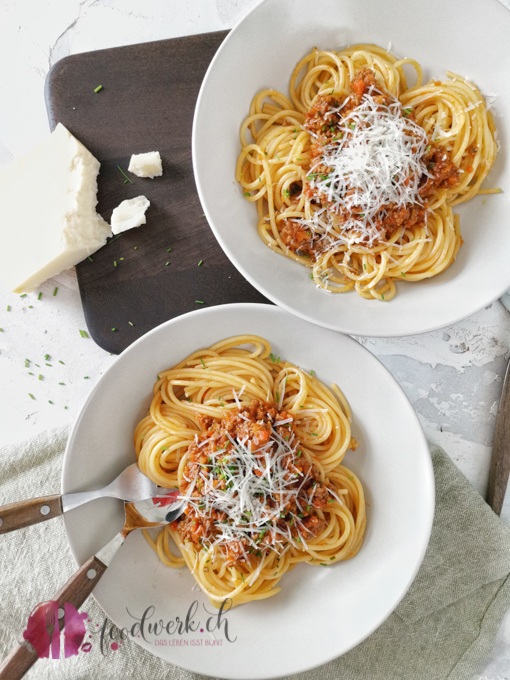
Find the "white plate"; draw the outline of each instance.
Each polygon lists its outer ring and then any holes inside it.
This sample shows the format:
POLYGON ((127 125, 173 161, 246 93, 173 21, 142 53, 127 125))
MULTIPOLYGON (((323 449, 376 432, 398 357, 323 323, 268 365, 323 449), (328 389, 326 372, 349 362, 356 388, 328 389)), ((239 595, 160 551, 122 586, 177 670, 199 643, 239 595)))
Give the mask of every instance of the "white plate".
MULTIPOLYGON (((221 631, 215 634, 223 646, 163 646, 141 639, 134 640, 151 652, 178 666, 203 674, 235 679, 270 678, 299 672, 331 660, 353 647, 378 627, 394 609, 411 584, 426 550, 433 518, 434 486, 430 455, 418 419, 398 384, 376 358, 351 338, 311 325, 274 306, 237 304, 196 311, 163 324, 132 344, 105 374, 91 394, 74 427, 66 451, 62 481, 63 493, 90 488, 105 483, 134 459, 132 436, 136 424, 147 409, 157 373, 181 360, 191 352, 232 334, 259 333, 270 341, 275 353, 305 368, 314 369, 323 381, 341 386, 354 413, 353 430, 361 448, 345 460, 360 477, 368 493, 368 521, 365 542, 359 554, 350 561, 327 568, 300 565, 282 580, 282 590, 276 597, 238 607, 227 614, 230 637, 238 636, 234 643, 227 642, 221 631)), ((93 594, 116 626, 130 628, 135 621, 127 612, 140 616, 151 604, 157 608, 154 617, 166 621, 185 616, 194 599, 200 603, 196 618, 205 624, 203 605, 212 610, 187 569, 176 570, 163 566, 139 532, 128 538, 93 594)), ((80 565, 122 527, 122 510, 120 502, 105 498, 65 514, 65 524, 72 552, 80 565)), ((177 639, 211 639, 204 633, 197 632, 177 639)))
POLYGON ((510 72, 510 12, 496 0, 430 0, 426 2, 355 0, 322 0, 311 5, 308 0, 265 0, 241 21, 227 37, 214 58, 205 77, 197 103, 193 131, 193 163, 198 192, 210 226, 227 256, 253 286, 275 303, 313 323, 350 334, 376 336, 399 336, 429 331, 463 319, 501 296, 510 285, 510 193, 476 198, 458 208, 464 243, 455 262, 445 273, 419 283, 399 282, 397 296, 388 303, 362 300, 355 292, 333 295, 316 288, 310 280, 308 269, 268 249, 256 233, 256 207, 245 199, 234 177, 236 160, 240 149, 239 130, 255 93, 268 86, 288 93, 288 80, 295 64, 314 47, 336 50, 353 43, 366 42, 387 46, 391 43, 394 55, 414 57, 424 66, 425 78, 442 77, 447 69, 474 80, 485 94, 499 93, 494 109, 502 149, 487 185, 508 188, 510 177, 507 148, 510 116, 510 80, 502 75, 510 72))

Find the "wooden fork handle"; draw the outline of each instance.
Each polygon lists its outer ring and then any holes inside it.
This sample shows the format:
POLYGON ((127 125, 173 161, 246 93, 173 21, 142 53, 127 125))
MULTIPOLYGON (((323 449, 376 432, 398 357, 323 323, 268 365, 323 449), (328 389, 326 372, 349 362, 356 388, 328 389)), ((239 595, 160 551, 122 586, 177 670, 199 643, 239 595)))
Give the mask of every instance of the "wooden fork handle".
POLYGON ((496 421, 494 435, 487 493, 486 500, 496 514, 500 515, 502 508, 508 484, 510 473, 510 360, 507 365, 496 421))
POLYGON ((17 502, 6 505, 0 507, 0 534, 5 533, 50 519, 59 515, 63 512, 60 495, 53 495, 17 502))
MULTIPOLYGON (((108 567, 94 555, 76 571, 55 597, 54 601, 58 602, 59 609, 64 615, 64 604, 69 603, 78 609, 95 587, 108 567)), ((0 666, 0 680, 20 680, 42 654, 37 652, 28 641, 27 639, 16 645, 0 666)), ((63 614, 58 620, 60 631, 65 625, 65 617, 63 614)))

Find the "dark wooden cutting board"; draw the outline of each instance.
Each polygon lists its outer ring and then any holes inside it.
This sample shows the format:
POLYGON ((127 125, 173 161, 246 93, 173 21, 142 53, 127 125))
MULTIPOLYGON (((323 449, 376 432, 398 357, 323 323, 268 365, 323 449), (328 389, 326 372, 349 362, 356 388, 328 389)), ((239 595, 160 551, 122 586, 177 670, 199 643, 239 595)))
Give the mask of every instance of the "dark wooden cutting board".
POLYGON ((191 155, 191 133, 195 103, 203 77, 212 58, 227 33, 217 32, 72 55, 59 61, 47 75, 45 97, 51 130, 61 121, 102 163, 98 181, 98 211, 109 223, 112 211, 122 200, 143 194, 152 202, 146 214, 147 224, 123 233, 76 267, 84 313, 90 335, 105 350, 117 354, 139 337, 162 322, 197 308, 234 302, 268 302, 238 272, 223 253, 204 217, 194 182, 191 155), (126 172, 131 154, 158 150, 163 160, 163 177, 143 179, 127 173, 133 183, 126 182, 118 166, 126 172), (93 92, 98 85, 104 86, 98 93, 93 92))

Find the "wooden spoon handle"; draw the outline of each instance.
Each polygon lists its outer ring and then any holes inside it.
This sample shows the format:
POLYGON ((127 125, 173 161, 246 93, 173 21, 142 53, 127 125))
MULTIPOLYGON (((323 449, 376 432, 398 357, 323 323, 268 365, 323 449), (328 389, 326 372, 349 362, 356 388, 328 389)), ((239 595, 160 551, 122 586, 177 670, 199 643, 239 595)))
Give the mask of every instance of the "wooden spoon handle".
MULTIPOLYGON (((78 609, 95 587, 108 567, 94 555, 76 571, 55 597, 53 601, 58 603, 58 611, 63 613, 58 619, 59 631, 65 626, 64 605, 68 602, 78 609)), ((27 640, 16 645, 0 666, 0 680, 20 680, 39 657, 51 655, 51 650, 46 650, 46 654, 36 651, 27 640)), ((53 605, 52 612, 56 610, 57 605, 53 605)))
POLYGON ((62 514, 61 495, 52 495, 8 504, 0 507, 0 534, 1 534, 44 521, 62 514))
POLYGON ((510 473, 510 361, 507 366, 497 415, 493 443, 487 495, 487 502, 492 508, 496 514, 500 515, 504 500, 510 473))

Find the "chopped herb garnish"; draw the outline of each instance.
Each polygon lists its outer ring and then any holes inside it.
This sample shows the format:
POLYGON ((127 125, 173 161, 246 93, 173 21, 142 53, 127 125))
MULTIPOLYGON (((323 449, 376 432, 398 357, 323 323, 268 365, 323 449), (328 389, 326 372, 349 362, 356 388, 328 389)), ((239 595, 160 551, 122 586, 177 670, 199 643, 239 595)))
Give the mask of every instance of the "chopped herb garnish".
POLYGON ((2 328, 0 328, 0 332, 2 332, 3 334, 4 330, 3 328, 2 328))
POLYGON ((381 294, 381 299, 384 300, 385 299, 384 294, 381 294))
POLYGON ((203 367, 207 369, 207 367, 203 359, 204 358, 200 358, 201 364, 202 362, 203 367))
POLYGON ((203 262, 203 260, 199 260, 197 264, 198 267, 202 266, 203 262))
POLYGON ((31 367, 30 366, 31 362, 29 361, 31 360, 25 359, 25 368, 31 367))
POLYGON ((61 360, 59 360, 59 363, 63 365, 65 365, 65 363, 61 360))
POLYGON ((314 279, 314 275, 313 272, 309 274, 309 278, 313 280, 314 279))
POLYGON ((35 400, 36 399, 34 395, 32 393, 28 393, 28 396, 33 400, 35 400))
POLYGON ((195 300, 195 303, 198 304, 204 304, 204 301, 202 300, 195 300))
POLYGON ((406 118, 412 111, 412 107, 407 108, 403 109, 403 113, 406 118))
POLYGON ((62 386, 65 386, 65 384, 66 383, 62 382, 57 383, 62 386))
POLYGON ((37 299, 40 300, 41 300, 43 293, 40 291, 38 294, 37 299))
POLYGON ((84 379, 90 379, 90 377, 88 376, 84 376, 84 379))
POLYGON ((134 325, 134 323, 130 321, 128 321, 128 324, 133 327, 134 325))
POLYGON ((313 369, 309 371, 310 375, 313 377, 315 377, 316 374, 315 369, 314 371, 313 369))
POLYGON ((354 122, 352 122, 348 124, 348 127, 351 129, 355 129, 356 126, 354 122))
POLYGON ((244 194, 244 196, 249 197, 251 196, 251 193, 249 191, 245 191, 244 194))
POLYGON ((90 256, 88 256, 87 259, 91 262, 93 262, 93 258, 90 256))
POLYGON ((405 272, 401 272, 401 276, 406 277, 406 273, 405 272))
POLYGON ((112 327, 111 330, 112 332, 116 332, 117 330, 117 328, 116 327, 112 327))
POLYGON ((118 266, 118 264, 116 260, 113 261, 113 266, 116 267, 118 266))
POLYGON ((52 405, 54 405, 54 402, 50 400, 48 400, 48 403, 52 405))
POLYGON ((93 93, 98 93, 103 89, 103 85, 101 84, 95 87, 93 91, 95 92, 93 93))
POLYGON ((166 261, 168 262, 165 262, 165 266, 169 266, 170 265, 170 261, 166 261))
POLYGON ((87 339, 89 338, 89 334, 84 330, 79 330, 80 336, 87 339))
POLYGON ((289 189, 285 189, 283 192, 283 195, 287 197, 290 197, 290 191, 289 189))
POLYGON ((273 353, 269 353, 271 354, 269 355, 272 362, 272 363, 276 363, 276 364, 280 363, 280 357, 273 354, 273 353))
POLYGON ((28 294, 24 293, 20 295, 20 298, 24 298, 28 296, 26 295, 28 294))
POLYGON ((8 312, 12 311, 11 310, 11 306, 9 305, 7 305, 6 310, 8 312))
POLYGON ((124 183, 128 182, 132 184, 133 184, 133 182, 126 174, 122 168, 118 165, 117 166, 118 170, 119 170, 125 179, 124 183))
POLYGON ((44 376, 41 374, 38 375, 38 380, 41 381, 43 380, 44 376))
POLYGON ((45 361, 49 361, 51 358, 52 357, 48 354, 44 354, 46 355, 44 357, 45 361))
POLYGON ((53 291, 53 296, 56 296, 58 292, 59 288, 57 287, 55 287, 53 291))

